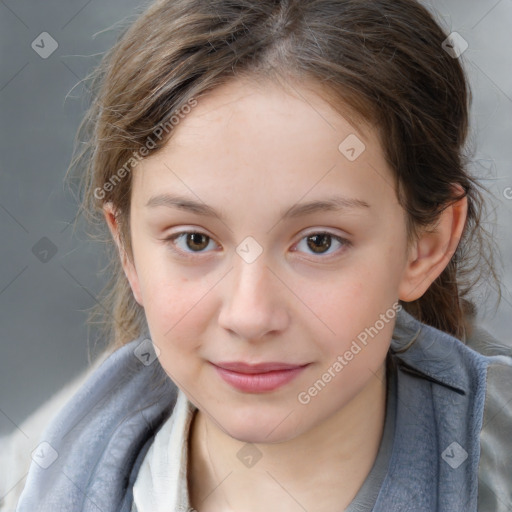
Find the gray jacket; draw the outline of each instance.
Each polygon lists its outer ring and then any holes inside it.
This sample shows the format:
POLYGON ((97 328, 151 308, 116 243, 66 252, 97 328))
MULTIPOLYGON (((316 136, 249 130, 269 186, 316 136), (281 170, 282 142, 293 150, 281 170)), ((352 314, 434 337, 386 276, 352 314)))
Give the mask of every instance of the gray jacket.
MULTIPOLYGON (((512 358, 504 355, 489 356, 476 352, 449 335, 419 322, 402 310, 398 316, 390 351, 396 371, 396 412, 394 441, 389 466, 374 507, 374 512, 510 512, 512 508, 512 358)), ((93 374, 48 426, 41 440, 40 451, 34 458, 16 512, 130 512, 133 500, 132 489, 142 461, 156 433, 172 412, 177 396, 177 389, 154 357, 141 354, 142 336, 114 352, 93 374)))

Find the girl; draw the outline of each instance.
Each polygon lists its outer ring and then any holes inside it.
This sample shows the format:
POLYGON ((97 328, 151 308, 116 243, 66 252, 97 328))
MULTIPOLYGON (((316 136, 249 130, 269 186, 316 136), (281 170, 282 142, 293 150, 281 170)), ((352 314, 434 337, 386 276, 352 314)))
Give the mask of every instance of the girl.
POLYGON ((84 127, 88 142, 76 161, 83 174, 83 211, 105 222, 114 243, 112 285, 103 302, 110 314, 112 353, 50 424, 37 450, 17 511, 246 511, 506 511, 512 506, 512 457, 510 452, 512 357, 478 354, 463 343, 471 333, 470 272, 487 260, 480 220, 482 201, 476 182, 466 173, 463 149, 468 128, 469 90, 458 57, 457 40, 442 31, 427 10, 412 0, 160 0, 149 7, 105 57, 93 83, 94 99, 84 127))

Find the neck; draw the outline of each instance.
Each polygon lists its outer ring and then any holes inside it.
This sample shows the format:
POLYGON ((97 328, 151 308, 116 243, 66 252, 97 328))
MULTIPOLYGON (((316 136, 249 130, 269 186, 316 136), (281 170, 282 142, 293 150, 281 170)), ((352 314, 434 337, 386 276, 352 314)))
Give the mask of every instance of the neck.
POLYGON ((190 427, 189 446, 189 467, 188 471, 190 500, 193 508, 202 512, 243 510, 249 512, 265 511, 275 509, 278 502, 280 511, 295 512, 313 510, 320 512, 344 509, 350 504, 370 471, 378 452, 384 427, 386 403, 385 364, 379 371, 355 397, 341 409, 321 424, 293 439, 279 443, 254 445, 261 453, 261 457, 255 466, 244 467, 236 455, 247 443, 230 437, 203 413, 199 409, 190 427))

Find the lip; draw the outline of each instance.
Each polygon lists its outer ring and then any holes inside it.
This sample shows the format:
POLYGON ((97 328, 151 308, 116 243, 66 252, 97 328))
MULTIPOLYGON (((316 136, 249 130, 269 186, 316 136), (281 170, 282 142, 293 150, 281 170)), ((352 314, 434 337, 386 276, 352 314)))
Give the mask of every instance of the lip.
POLYGON ((267 362, 255 364, 251 364, 242 362, 218 362, 220 363, 213 363, 218 367, 235 372, 247 374, 258 374, 272 371, 283 370, 290 370, 306 366, 299 364, 291 364, 279 362, 267 362))
POLYGON ((260 393, 273 391, 285 385, 299 375, 309 364, 299 365, 276 362, 272 362, 255 364, 250 364, 239 362, 222 362, 212 364, 219 375, 222 379, 236 389, 244 392, 253 393, 260 393))

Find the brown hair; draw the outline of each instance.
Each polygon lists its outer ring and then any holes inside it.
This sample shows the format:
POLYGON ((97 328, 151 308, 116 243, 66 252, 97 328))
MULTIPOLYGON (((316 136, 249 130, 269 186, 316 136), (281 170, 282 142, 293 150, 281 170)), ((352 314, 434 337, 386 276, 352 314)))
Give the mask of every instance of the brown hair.
POLYGON ((468 201, 468 217, 462 239, 451 262, 420 299, 403 305, 415 318, 463 339, 473 307, 466 296, 484 268, 496 278, 492 262, 491 239, 480 223, 484 205, 480 186, 467 171, 468 158, 463 152, 468 130, 468 113, 471 95, 460 60, 451 56, 441 47, 447 35, 426 9, 414 0, 160 0, 154 3, 127 29, 91 76, 92 104, 78 134, 82 141, 70 168, 78 170, 82 213, 101 230, 101 239, 110 246, 110 279, 97 306, 92 309, 88 322, 101 324, 113 350, 147 331, 144 309, 136 303, 103 217, 102 206, 110 201, 118 213, 122 243, 131 259, 129 220, 132 173, 139 157, 157 152, 172 135, 172 127, 190 104, 215 87, 241 76, 277 80, 315 81, 325 93, 325 98, 335 107, 347 106, 357 119, 377 126, 386 158, 395 176, 398 199, 408 213, 408 230, 412 237, 419 229, 432 227, 443 209, 458 198, 452 184, 459 184, 468 201))

